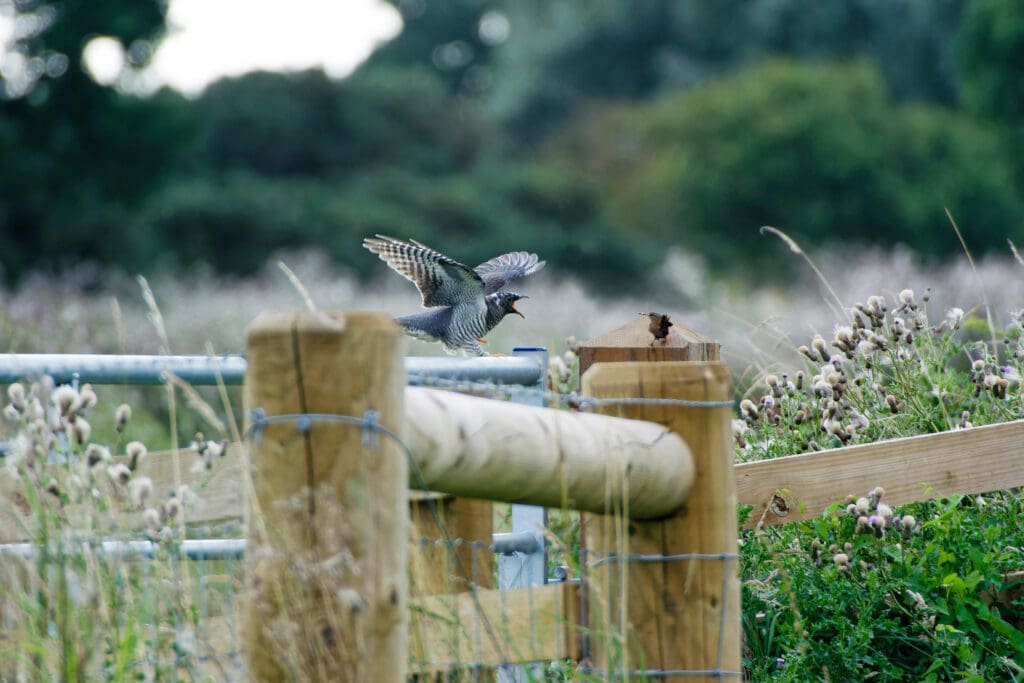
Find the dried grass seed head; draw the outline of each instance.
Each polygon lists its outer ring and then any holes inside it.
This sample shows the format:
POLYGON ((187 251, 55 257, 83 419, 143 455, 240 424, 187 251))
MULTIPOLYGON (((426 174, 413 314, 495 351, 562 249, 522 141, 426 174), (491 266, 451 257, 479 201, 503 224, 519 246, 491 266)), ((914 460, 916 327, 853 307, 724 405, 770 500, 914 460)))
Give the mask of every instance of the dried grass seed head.
POLYGON ((887 306, 884 297, 875 295, 876 296, 870 296, 867 300, 867 307, 873 318, 882 319, 887 310, 887 306))
POLYGON ((126 446, 126 454, 133 458, 143 458, 148 454, 148 450, 143 442, 137 440, 129 442, 126 446))
POLYGON ((16 382, 8 386, 7 390, 7 394, 10 401, 18 410, 23 410, 25 405, 26 397, 24 386, 20 383, 16 382))
POLYGON ((144 510, 143 514, 143 518, 147 526, 154 531, 159 531, 162 526, 161 512, 151 507, 144 510))
POLYGON ((74 440, 78 445, 82 445, 89 441, 92 429, 90 424, 80 415, 76 415, 74 418, 71 429, 74 440))
POLYGON ((961 308, 955 307, 948 310, 946 316, 946 320, 949 324, 951 329, 954 331, 958 330, 962 323, 965 315, 964 311, 961 308))
POLYGON ((81 399, 78 392, 71 385, 62 385, 52 392, 51 400, 61 415, 67 417, 72 415, 77 411, 81 404, 81 399))
POLYGON ((98 397, 91 385, 92 384, 86 384, 81 388, 79 396, 82 410, 88 410, 94 407, 98 402, 98 397))
POLYGON ((859 497, 855 503, 855 508, 858 515, 862 516, 866 516, 870 511, 870 503, 867 497, 859 497))
POLYGON ((131 407, 127 403, 122 403, 117 408, 115 412, 115 425, 116 431, 121 432, 130 420, 132 415, 131 407))
POLYGON ((131 479, 128 485, 129 496, 135 508, 142 508, 151 496, 154 488, 151 478, 142 476, 131 479))
POLYGON ((175 497, 184 505, 189 505, 198 501, 199 497, 191 487, 187 484, 180 484, 172 495, 175 497))
POLYGON ((170 497, 165 503, 163 507, 163 518, 166 520, 174 519, 180 515, 182 507, 181 501, 176 497, 170 497))
POLYGON ((112 462, 112 456, 109 448, 98 444, 89 444, 85 450, 85 455, 87 466, 92 467, 101 463, 108 463, 112 462))
POLYGON ((111 465, 107 469, 108 477, 114 482, 123 485, 128 483, 131 479, 131 472, 127 465, 120 463, 111 465))
POLYGON ((753 422, 759 420, 759 413, 756 405, 751 399, 743 399, 740 404, 740 411, 742 416, 749 422, 753 422))
POLYGON ((816 334, 812 341, 812 347, 818 354, 821 361, 828 362, 829 356, 827 348, 827 344, 823 337, 819 334, 816 334))

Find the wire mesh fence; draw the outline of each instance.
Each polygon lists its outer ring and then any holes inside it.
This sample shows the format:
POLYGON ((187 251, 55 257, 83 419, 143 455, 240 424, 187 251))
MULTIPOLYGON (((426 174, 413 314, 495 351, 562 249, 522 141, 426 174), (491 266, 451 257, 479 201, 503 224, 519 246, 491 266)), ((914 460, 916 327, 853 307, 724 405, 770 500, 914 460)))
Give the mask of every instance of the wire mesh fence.
MULTIPOLYGON (((73 414, 70 423, 72 438, 61 445, 72 455, 58 475, 31 465, 32 475, 5 485, 4 505, 24 508, 36 523, 28 543, 4 546, 0 552, 5 578, 0 592, 3 626, 0 680, 19 680, 84 673, 112 681, 129 672, 150 679, 185 676, 195 679, 245 680, 245 548, 238 525, 179 524, 189 518, 188 494, 177 490, 160 503, 136 504, 127 486, 119 486, 116 459, 90 464, 83 443, 75 443, 73 414), (88 526, 69 523, 80 513, 90 517, 88 526), (127 521, 122 509, 131 509, 137 519, 127 521), (59 651, 57 659, 37 653, 59 651), (159 520, 145 518, 154 509, 159 520)), ((739 675, 720 662, 711 670, 659 670, 631 660, 625 650, 627 626, 623 613, 629 572, 600 570, 633 562, 657 562, 650 557, 631 554, 627 537, 616 551, 598 558, 584 549, 586 518, 567 506, 550 510, 414 492, 410 505, 409 571, 409 672, 419 680, 569 680, 707 675, 718 678, 739 675), (590 660, 594 641, 602 642, 603 661, 590 660), (592 624, 587 618, 604 614, 592 624)), ((644 403, 643 398, 593 399, 568 391, 556 376, 549 383, 545 351, 528 348, 498 381, 489 380, 483 365, 461 376, 438 372, 438 364, 407 364, 409 383, 531 405, 586 410, 644 403)), ((650 405, 721 408, 732 402, 647 398, 650 405)), ((669 557, 680 562, 735 562, 735 555, 669 557)), ((375 437, 380 431, 364 416, 351 417, 355 427, 375 437)), ((24 453, 8 456, 8 471, 14 459, 26 460, 24 453)), ((295 558, 297 573, 309 558, 295 558)))

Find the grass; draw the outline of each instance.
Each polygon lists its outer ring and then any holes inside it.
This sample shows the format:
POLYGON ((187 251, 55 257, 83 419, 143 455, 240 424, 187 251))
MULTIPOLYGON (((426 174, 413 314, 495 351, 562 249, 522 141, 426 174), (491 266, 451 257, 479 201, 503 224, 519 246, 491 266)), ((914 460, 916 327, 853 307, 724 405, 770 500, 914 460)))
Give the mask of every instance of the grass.
MULTIPOLYGON (((925 267, 904 251, 844 254, 836 250, 816 257, 831 289, 847 298, 837 321, 834 303, 825 304, 820 281, 795 276, 788 289, 750 290, 715 280, 691 255, 671 254, 655 289, 612 301, 595 301, 580 283, 546 274, 522 286, 532 297, 522 308, 529 318, 505 323, 492 335, 491 352, 540 343, 561 351, 566 337, 587 338, 634 319, 637 311, 667 310, 678 323, 722 341, 743 403, 735 423, 738 460, 752 460, 1024 417, 1021 266, 1011 258, 925 267), (875 289, 876 282, 899 283, 896 290, 875 289)), ((232 438, 228 405, 238 406, 238 397, 205 390, 193 398, 195 405, 220 405, 214 420, 163 389, 103 388, 101 402, 81 398, 77 409, 60 409, 56 387, 28 387, 6 435, 17 436, 21 455, 7 459, 3 503, 28 508, 40 552, 28 561, 4 557, 0 602, 4 603, 0 677, 6 680, 224 680, 237 670, 238 661, 208 658, 208 617, 238 609, 228 598, 240 590, 240 566, 196 565, 175 559, 174 544, 196 531, 181 523, 168 492, 152 492, 140 503, 103 456, 89 467, 89 444, 107 444, 116 455, 137 439, 156 449, 188 442, 199 429, 213 439, 232 438), (96 543, 110 535, 121 538, 154 537, 165 548, 154 561, 139 564, 104 558, 96 543), (135 413, 124 432, 115 429, 115 406, 130 402, 135 413), (39 429, 30 417, 31 398, 54 408, 39 429), (45 468, 42 455, 54 450, 79 458, 45 468), (74 435, 77 417, 94 427, 81 443, 74 435), (135 518, 135 522, 110 529, 110 521, 135 518)), ((834 515, 742 534, 744 664, 751 681, 921 680, 926 681, 1024 680, 1024 626, 1015 615, 1024 606, 993 601, 1024 565, 1019 490, 957 497, 886 510, 884 495, 837 503, 834 515)), ((58 280, 35 276, 3 297, 0 327, 10 352, 204 353, 242 350, 244 326, 263 308, 305 308, 307 303, 275 266, 246 281, 225 281, 209 273, 151 278, 154 301, 147 305, 135 281, 83 270, 58 280), (154 309, 163 325, 153 326, 154 309)), ((361 286, 310 253, 285 258, 320 309, 360 307, 402 313, 417 306, 416 294, 404 281, 388 276, 375 286, 361 286)), ((574 574, 579 575, 579 516, 556 510, 550 532, 574 574)), ((571 350, 553 355, 551 383, 566 392, 578 382, 571 350)), ((561 679, 586 677, 562 662, 561 679)), ((437 349, 413 345, 412 354, 437 349)), ((790 261, 780 248, 780 268, 790 261)))

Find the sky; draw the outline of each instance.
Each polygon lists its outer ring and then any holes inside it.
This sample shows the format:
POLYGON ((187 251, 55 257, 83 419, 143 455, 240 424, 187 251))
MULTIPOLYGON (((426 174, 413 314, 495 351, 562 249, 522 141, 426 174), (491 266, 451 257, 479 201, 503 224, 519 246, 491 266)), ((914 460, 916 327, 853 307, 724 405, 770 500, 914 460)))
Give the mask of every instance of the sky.
MULTIPOLYGON (((109 86, 119 80, 125 89, 145 94, 166 84, 194 97, 211 82, 225 76, 236 76, 254 70, 300 70, 320 66, 332 77, 344 77, 368 57, 375 47, 400 33, 403 21, 395 8, 381 0, 268 0, 170 0, 168 11, 168 33, 159 46, 150 67, 141 77, 121 71, 125 61, 125 46, 110 37, 99 36, 86 43, 83 50, 84 66, 96 81, 109 86)), ((17 52, 4 49, 17 35, 31 35, 47 22, 37 13, 17 20, 13 2, 0 0, 0 73, 6 93, 17 95, 28 91, 43 72, 59 75, 68 62, 37 64, 17 52)))
POLYGON ((170 30, 154 57, 152 74, 157 83, 168 85, 194 96, 210 82, 225 75, 238 75, 254 70, 298 70, 321 65, 331 77, 345 76, 370 54, 376 45, 397 35, 402 25, 398 11, 380 0, 291 0, 287 3, 274 0, 172 0, 169 7, 168 22, 170 30))

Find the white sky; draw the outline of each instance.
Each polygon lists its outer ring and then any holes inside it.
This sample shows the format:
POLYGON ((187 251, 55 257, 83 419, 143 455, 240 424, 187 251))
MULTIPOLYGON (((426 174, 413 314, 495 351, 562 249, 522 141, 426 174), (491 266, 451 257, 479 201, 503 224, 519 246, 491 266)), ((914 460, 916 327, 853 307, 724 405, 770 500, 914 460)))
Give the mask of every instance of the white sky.
POLYGON ((321 65, 333 77, 345 76, 370 54, 376 45, 397 35, 402 25, 398 11, 380 0, 230 0, 171 0, 168 17, 169 32, 153 59, 153 75, 159 84, 167 84, 188 94, 196 95, 210 82, 225 75, 237 75, 254 70, 298 70, 321 65))

